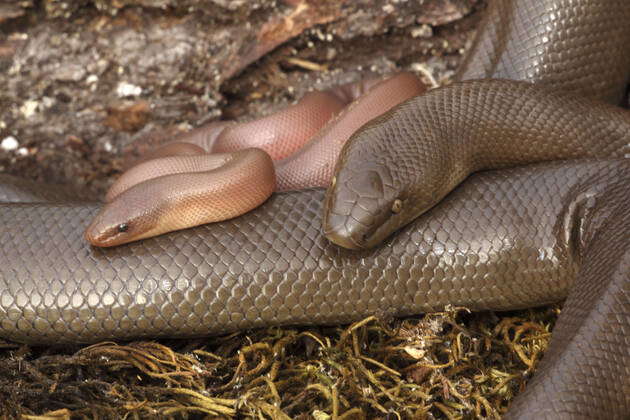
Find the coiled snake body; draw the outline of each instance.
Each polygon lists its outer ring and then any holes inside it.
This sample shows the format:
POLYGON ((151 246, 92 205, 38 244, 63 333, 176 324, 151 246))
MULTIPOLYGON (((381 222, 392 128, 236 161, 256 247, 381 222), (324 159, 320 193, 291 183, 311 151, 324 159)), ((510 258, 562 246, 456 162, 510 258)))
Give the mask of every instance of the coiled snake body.
MULTIPOLYGON (((6 177, 0 183, 0 233, 0 336, 29 343, 90 342, 105 339, 196 336, 269 325, 349 322, 379 311, 401 316, 439 309, 450 303, 480 310, 516 309, 567 299, 549 349, 538 372, 512 406, 509 415, 520 418, 622 418, 630 413, 630 355, 628 351, 630 331, 630 166, 627 158, 630 133, 625 130, 627 117, 620 110, 613 125, 587 106, 581 118, 597 120, 607 134, 590 133, 603 147, 589 146, 586 153, 558 155, 550 139, 551 155, 536 156, 593 157, 598 159, 549 163, 474 175, 437 205, 372 250, 350 251, 331 244, 322 234, 322 190, 276 194, 260 208, 234 220, 195 228, 111 249, 93 249, 82 240, 82 229, 97 210, 97 204, 64 202, 63 195, 6 177)), ((628 79, 630 34, 630 5, 625 1, 583 0, 495 1, 460 75, 460 79, 500 77, 524 80, 547 86, 542 88, 619 102, 628 79)), ((528 150, 531 139, 572 129, 556 121, 580 121, 570 100, 559 99, 555 111, 542 113, 524 138, 509 138, 505 115, 498 111, 488 117, 476 131, 495 138, 509 150, 528 150)), ((414 99, 355 136, 344 150, 345 158, 374 130, 384 130, 402 155, 417 140, 403 134, 418 132, 417 122, 399 109, 413 107, 414 99)), ((385 191, 396 183, 355 182, 342 165, 336 183, 368 188, 359 199, 369 198, 374 189, 385 191)), ((332 228, 363 220, 368 205, 340 212, 332 228)), ((433 105, 446 114, 458 98, 455 84, 433 105)), ((486 89, 499 95, 508 82, 488 83, 486 89)), ((413 170, 419 163, 411 159, 396 165, 413 170)), ((358 203, 338 190, 334 199, 358 203)), ((519 162, 499 159, 492 165, 503 166, 519 162)), ((467 117, 457 112, 450 117, 455 121, 467 117)), ((352 227, 343 241, 361 229, 352 227)), ((428 128, 434 133, 445 129, 439 125, 428 128)), ((483 107, 472 98, 470 108, 483 107)), ((560 150, 571 141, 560 139, 560 150)))

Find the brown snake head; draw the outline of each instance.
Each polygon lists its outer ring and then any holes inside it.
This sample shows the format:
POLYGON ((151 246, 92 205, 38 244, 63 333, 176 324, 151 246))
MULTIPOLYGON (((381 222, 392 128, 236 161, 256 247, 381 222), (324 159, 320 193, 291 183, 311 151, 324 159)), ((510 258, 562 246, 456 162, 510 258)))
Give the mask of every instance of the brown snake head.
POLYGON ((413 107, 408 105, 418 98, 414 98, 396 107, 382 116, 371 121, 353 135, 345 145, 338 160, 333 181, 327 192, 323 218, 323 231, 330 241, 340 246, 351 249, 371 248, 381 243, 390 235, 413 220, 440 200, 446 193, 448 166, 441 163, 445 160, 444 153, 439 150, 430 150, 425 146, 432 142, 430 134, 411 132, 420 125, 404 123, 410 119, 415 119, 413 107), (412 141, 414 136, 423 136, 428 138, 426 142, 412 141))
POLYGON ((109 247, 199 225, 233 218, 256 207, 269 198, 275 188, 275 173, 272 158, 264 151, 253 147, 229 153, 182 156, 169 156, 151 160, 135 166, 117 181, 123 185, 110 201, 106 203, 85 232, 85 238, 94 246, 109 247))
POLYGON ((152 206, 147 212, 146 207, 146 202, 139 200, 130 204, 129 201, 121 200, 115 200, 104 205, 99 212, 86 229, 84 236, 87 241, 93 245, 101 247, 108 247, 115 246, 146 237, 151 236, 151 233, 158 224, 160 212, 158 206, 152 206))

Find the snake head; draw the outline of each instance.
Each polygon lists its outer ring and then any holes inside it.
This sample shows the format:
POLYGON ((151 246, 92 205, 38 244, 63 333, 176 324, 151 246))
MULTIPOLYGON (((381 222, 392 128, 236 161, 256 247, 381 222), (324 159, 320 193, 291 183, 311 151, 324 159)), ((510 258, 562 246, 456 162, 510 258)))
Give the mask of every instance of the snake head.
POLYGON ((325 200, 323 224, 324 234, 334 243, 340 246, 351 249, 361 249, 373 246, 385 238, 382 227, 391 224, 391 219, 397 215, 391 211, 397 193, 391 186, 391 177, 387 168, 369 167, 363 165, 354 172, 347 167, 337 172, 330 187, 327 192, 325 200))
POLYGON ((155 201, 147 198, 145 193, 138 196, 125 191, 114 200, 104 205, 86 229, 84 236, 86 240, 94 246, 105 247, 111 247, 152 236, 151 234, 158 222, 159 210, 157 206, 149 204, 155 201))
POLYGON ((356 172, 345 169, 339 171, 326 195, 323 222, 324 235, 332 242, 347 249, 365 249, 375 247, 384 241, 393 233, 412 221, 430 207, 433 200, 415 192, 412 183, 396 182, 397 175, 385 166, 376 167, 363 164, 361 171, 356 172), (424 207, 421 203, 430 203, 424 207))
POLYGON ((444 151, 431 147, 434 140, 426 133, 414 132, 415 125, 408 122, 416 119, 406 102, 364 126, 353 135, 344 146, 337 163, 332 183, 326 194, 323 219, 323 232, 331 242, 348 249, 362 249, 375 247, 395 232, 435 205, 449 190, 444 186, 450 178, 447 174, 450 169, 444 151))

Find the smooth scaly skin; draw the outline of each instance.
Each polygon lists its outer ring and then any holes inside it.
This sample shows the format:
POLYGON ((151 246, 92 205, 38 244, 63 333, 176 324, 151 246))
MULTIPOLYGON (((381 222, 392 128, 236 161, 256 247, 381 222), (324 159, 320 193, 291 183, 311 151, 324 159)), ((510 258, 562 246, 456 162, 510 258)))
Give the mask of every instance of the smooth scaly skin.
POLYGON ((479 26, 480 30, 471 48, 460 67, 455 80, 466 80, 495 78, 528 81, 594 99, 600 99, 613 104, 619 104, 624 94, 624 88, 629 80, 630 57, 628 53, 630 6, 626 0, 504 0, 489 2, 490 6, 479 26))
MULTIPOLYGON (((618 416, 630 409, 627 394, 609 391, 628 385, 629 359, 626 345, 630 322, 627 275, 630 263, 628 236, 630 213, 625 201, 630 191, 630 168, 625 161, 605 161, 592 163, 556 164, 475 175, 428 214, 419 218, 380 248, 359 252, 347 251, 332 244, 321 234, 322 191, 315 190, 274 195, 262 208, 233 220, 164 235, 120 247, 103 249, 91 247, 82 240, 80 228, 98 211, 98 204, 6 204, 0 206, 0 331, 2 338, 34 343, 90 342, 108 339, 199 336, 270 325, 299 324, 338 324, 360 319, 374 312, 401 316, 442 309, 446 304, 465 305, 475 310, 523 308, 553 302, 566 296, 574 281, 585 287, 574 288, 568 300, 577 302, 565 312, 576 316, 560 320, 557 329, 562 337, 586 330, 589 340, 578 340, 580 352, 539 373, 553 381, 526 390, 540 404, 590 416, 618 416), (570 380, 557 385, 557 370, 570 380), (584 316, 595 310, 598 318, 584 316), (562 332, 563 323, 574 324, 562 332)), ((562 351, 565 344, 554 339, 549 355, 562 351)))
MULTIPOLYGON (((79 229, 95 213, 95 206, 7 205, 0 209, 1 236, 0 271, 0 328, 4 336, 22 341, 53 342, 76 339, 79 332, 88 342, 104 338, 215 333, 224 330, 277 323, 344 323, 380 309, 402 315, 440 308, 448 302, 477 308, 506 309, 537 305, 563 298, 571 290, 548 352, 531 384, 510 410, 513 417, 552 418, 621 418, 630 411, 627 391, 630 374, 627 336, 630 330, 628 215, 628 163, 621 162, 596 165, 581 163, 571 169, 562 166, 548 171, 536 167, 476 175, 425 216, 410 225, 383 247, 358 254, 331 246, 319 233, 320 192, 307 192, 278 195, 255 212, 232 221, 175 233, 128 246, 105 250, 90 249, 81 242, 79 229)), ((601 37, 607 47, 588 47, 581 56, 615 50, 610 44, 628 45, 626 37, 610 35, 617 28, 628 30, 625 2, 580 1, 502 2, 519 19, 540 19, 522 26, 532 40, 541 28, 556 27, 545 20, 552 5, 578 7, 578 16, 588 20, 604 16, 601 31, 562 38, 562 47, 572 51, 586 40, 601 37)), ((608 68, 627 65, 618 55, 603 61, 608 68)), ((523 37, 505 21, 507 39, 523 37)), ((563 23, 579 26, 580 19, 569 19, 563 23)), ((511 55, 504 52, 499 57, 509 61, 511 55)))
MULTIPOLYGON (((448 304, 465 304, 474 309, 509 309, 549 303, 565 296, 579 268, 586 222, 591 223, 590 209, 610 201, 601 192, 610 184, 625 184, 630 168, 624 161, 605 161, 581 164, 554 164, 477 175, 434 209, 377 249, 359 252, 346 250, 329 243, 321 233, 322 190, 276 194, 260 209, 225 223, 216 223, 110 249, 95 248, 86 244, 76 226, 86 222, 98 210, 98 204, 2 204, 0 242, 2 247, 0 268, 3 335, 26 342, 88 342, 102 339, 150 336, 191 336, 287 322, 312 323, 336 323, 359 319, 375 311, 404 315, 439 309, 448 304), (502 281, 496 285, 503 293, 485 293, 489 275, 500 277, 502 281), (74 325, 58 320, 75 318, 75 311, 82 312, 74 325), (34 266, 32 258, 46 248, 34 266), (44 302, 56 301, 54 308, 44 302)), ((3 185, 12 185, 11 177, 6 177, 3 185)))

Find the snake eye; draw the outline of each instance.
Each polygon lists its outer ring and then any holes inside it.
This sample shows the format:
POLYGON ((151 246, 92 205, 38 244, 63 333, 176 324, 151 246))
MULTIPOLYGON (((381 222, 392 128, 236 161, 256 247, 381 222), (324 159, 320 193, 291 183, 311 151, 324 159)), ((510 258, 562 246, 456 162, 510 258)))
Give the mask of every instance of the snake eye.
POLYGON ((398 199, 397 199, 395 200, 394 201, 391 210, 393 213, 397 214, 402 210, 403 204, 402 200, 398 199))
POLYGON ((129 227, 130 226, 126 223, 122 223, 118 225, 118 231, 119 233, 123 233, 127 231, 128 231, 129 227))

